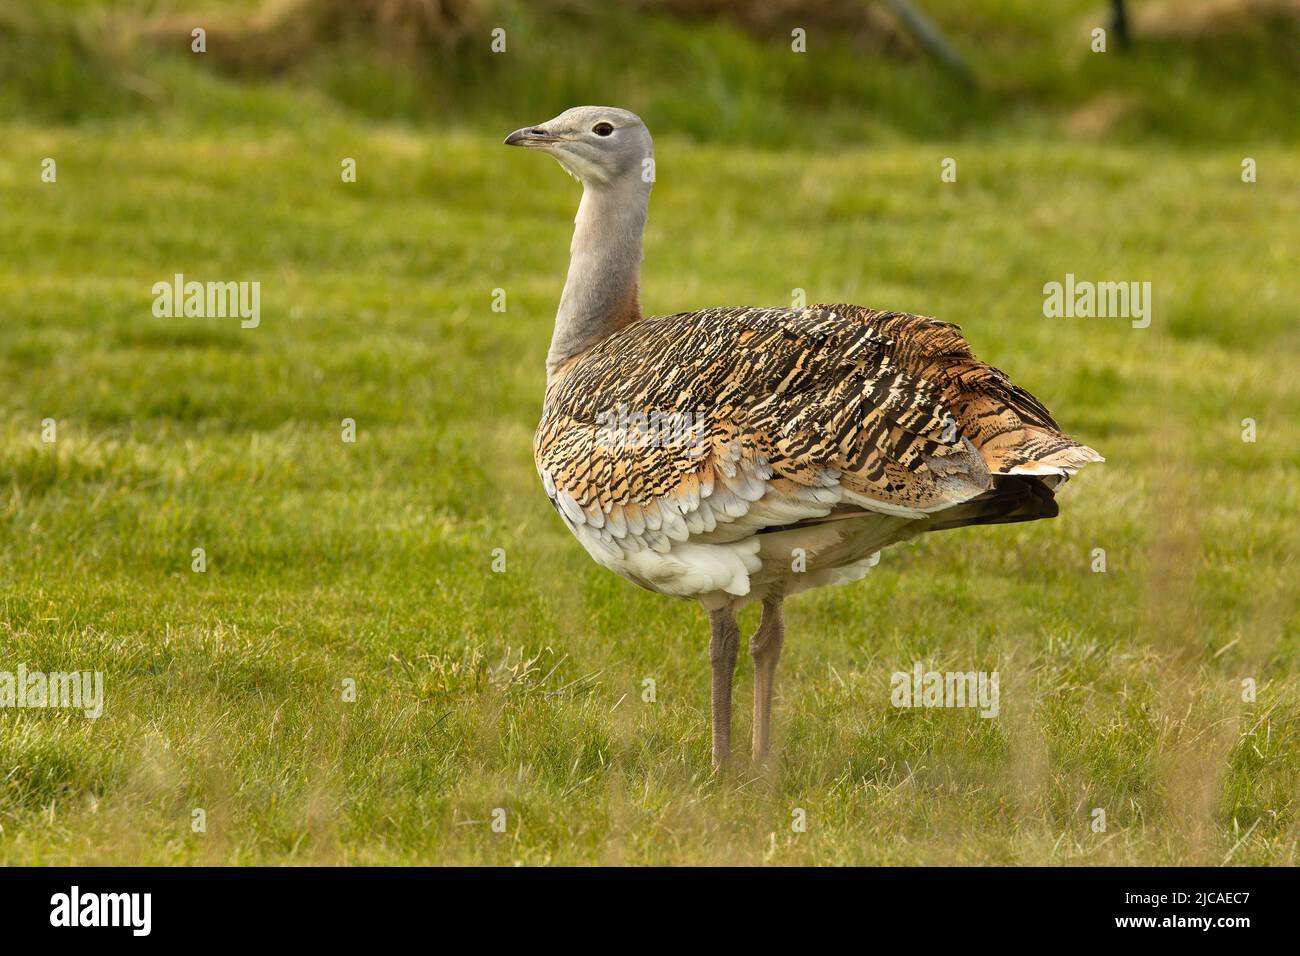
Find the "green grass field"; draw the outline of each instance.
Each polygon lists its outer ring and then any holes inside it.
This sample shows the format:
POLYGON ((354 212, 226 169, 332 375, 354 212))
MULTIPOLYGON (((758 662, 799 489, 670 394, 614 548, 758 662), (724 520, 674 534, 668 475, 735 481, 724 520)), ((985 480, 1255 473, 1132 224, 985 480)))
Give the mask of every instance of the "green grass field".
MULTIPOLYGON (((165 60, 152 77, 181 91, 165 109, 66 121, 13 110, 0 129, 0 669, 104 671, 106 705, 100 720, 56 710, 0 710, 0 863, 1296 864, 1300 778, 1300 388, 1299 154, 1292 136, 1069 137, 1033 117, 962 135, 890 135, 818 148, 709 135, 643 114, 660 135, 641 301, 652 314, 716 305, 841 301, 930 314, 961 324, 979 354, 1043 398, 1067 430, 1108 456, 1065 487, 1058 520, 939 534, 890 550, 864 582, 793 599, 777 693, 775 766, 758 773, 745 756, 750 668, 738 669, 734 777, 709 772, 707 628, 700 608, 643 592, 594 565, 551 510, 530 459, 578 186, 552 162, 502 148, 501 135, 571 104, 495 122, 380 122, 291 84, 241 84, 165 60), (1002 714, 891 708, 889 675, 920 660, 935 670, 999 670, 1002 714), (1065 277, 1152 282, 1156 314, 1146 330, 1119 319, 1044 319, 1042 285, 1065 277), (190 279, 261 282, 261 323, 153 316, 151 286, 180 272, 190 279), (1258 160, 1259 182, 1241 182, 1242 156, 1258 160), (958 182, 940 182, 942 158, 958 160, 958 182), (342 158, 357 159, 358 182, 340 182, 342 158), (57 183, 40 181, 42 158, 57 160, 57 183), (341 440, 342 419, 356 420, 356 443, 341 440)), ((1221 125, 1246 95, 1237 88, 1202 110, 1221 125)))

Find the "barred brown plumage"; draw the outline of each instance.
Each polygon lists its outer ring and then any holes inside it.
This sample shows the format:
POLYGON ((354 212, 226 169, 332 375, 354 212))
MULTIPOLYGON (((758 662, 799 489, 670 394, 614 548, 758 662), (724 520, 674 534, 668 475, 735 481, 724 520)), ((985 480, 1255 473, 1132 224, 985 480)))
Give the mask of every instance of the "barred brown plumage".
POLYGON ((842 304, 802 308, 717 308, 650 318, 640 317, 637 281, 651 177, 640 175, 653 153, 646 126, 633 113, 604 107, 580 107, 510 135, 506 142, 550 151, 585 186, 572 245, 572 260, 552 339, 542 418, 533 441, 537 468, 557 513, 596 561, 651 591, 698 599, 711 614, 715 765, 729 752, 730 689, 738 639, 733 612, 746 601, 762 600, 764 617, 751 644, 756 663, 754 753, 767 753, 772 682, 783 636, 783 598, 806 588, 857 580, 877 563, 880 549, 923 532, 1055 516, 1054 489, 1087 462, 1103 460, 1092 449, 1064 435, 1041 401, 974 356, 959 327, 927 317, 842 304))

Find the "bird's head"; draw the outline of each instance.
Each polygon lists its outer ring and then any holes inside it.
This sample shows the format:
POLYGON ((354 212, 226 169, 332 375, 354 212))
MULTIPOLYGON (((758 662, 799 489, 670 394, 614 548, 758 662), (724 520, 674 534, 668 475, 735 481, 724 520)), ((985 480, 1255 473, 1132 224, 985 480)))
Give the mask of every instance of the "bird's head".
POLYGON ((541 124, 518 129, 505 139, 505 144, 549 152, 571 175, 588 187, 601 187, 628 181, 650 183, 653 178, 653 146, 649 132, 640 118, 631 112, 613 107, 583 106, 572 108, 541 124))

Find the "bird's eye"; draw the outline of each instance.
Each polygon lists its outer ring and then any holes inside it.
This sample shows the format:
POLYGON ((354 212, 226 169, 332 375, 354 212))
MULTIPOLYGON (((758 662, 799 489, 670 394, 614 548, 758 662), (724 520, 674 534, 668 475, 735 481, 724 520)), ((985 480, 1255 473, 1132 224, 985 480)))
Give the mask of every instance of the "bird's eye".
POLYGON ((602 122, 595 125, 592 130, 596 134, 600 136, 609 136, 613 131, 613 126, 607 122, 602 122))

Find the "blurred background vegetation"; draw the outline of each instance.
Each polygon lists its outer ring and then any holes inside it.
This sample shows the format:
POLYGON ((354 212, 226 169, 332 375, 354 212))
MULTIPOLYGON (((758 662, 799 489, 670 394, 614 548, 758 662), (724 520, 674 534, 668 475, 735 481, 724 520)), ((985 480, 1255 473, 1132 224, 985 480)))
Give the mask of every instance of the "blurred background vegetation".
POLYGON ((924 0, 919 5, 974 73, 975 84, 934 66, 889 3, 875 0, 211 0, 203 5, 173 0, 70 0, 38 4, 19 1, 0 8, 0 114, 43 121, 84 122, 112 116, 200 123, 240 117, 278 124, 309 121, 287 89, 308 90, 330 107, 365 117, 502 129, 524 116, 549 116, 572 103, 616 101, 655 117, 656 126, 706 140, 784 147, 924 136, 989 138, 1036 129, 1080 137, 1212 142, 1228 137, 1293 141, 1300 126, 1300 0, 1127 0, 1130 46, 1111 35, 1109 55, 1098 57, 1089 50, 1090 29, 1112 22, 1105 0, 924 0), (794 28, 806 30, 808 56, 771 56, 788 48, 794 28), (188 48, 195 25, 208 31, 207 54, 196 58, 188 48), (490 52, 490 34, 505 26, 508 56, 490 52))

